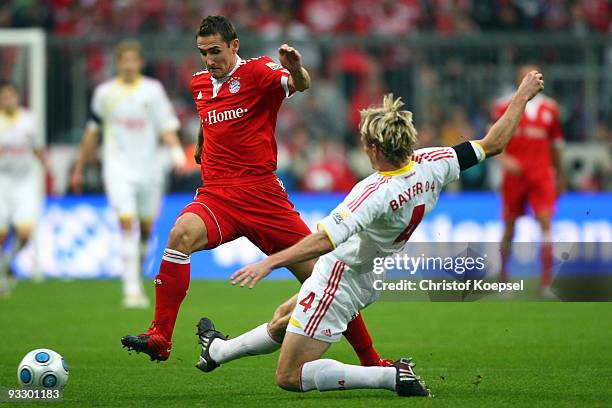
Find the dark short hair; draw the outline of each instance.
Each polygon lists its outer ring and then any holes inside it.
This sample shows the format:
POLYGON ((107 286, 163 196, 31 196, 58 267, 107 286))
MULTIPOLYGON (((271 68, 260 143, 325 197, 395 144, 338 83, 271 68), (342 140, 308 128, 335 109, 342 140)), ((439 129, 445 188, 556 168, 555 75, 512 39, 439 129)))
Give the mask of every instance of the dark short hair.
POLYGON ((206 16, 201 22, 195 37, 204 37, 219 34, 228 45, 233 40, 238 38, 236 31, 232 23, 224 16, 206 16))

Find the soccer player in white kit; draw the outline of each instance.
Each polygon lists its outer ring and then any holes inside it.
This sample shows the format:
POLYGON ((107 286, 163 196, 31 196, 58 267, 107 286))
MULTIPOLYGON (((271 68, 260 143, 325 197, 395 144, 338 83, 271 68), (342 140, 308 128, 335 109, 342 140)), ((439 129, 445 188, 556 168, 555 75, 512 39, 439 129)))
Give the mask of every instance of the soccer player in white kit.
POLYGON ((9 280, 10 266, 15 255, 29 240, 41 213, 44 196, 43 169, 45 165, 44 141, 41 134, 37 134, 35 117, 29 110, 19 105, 19 94, 16 86, 8 82, 0 82, 0 296, 8 294, 10 289, 9 280), (15 234, 15 240, 11 249, 4 249, 9 233, 9 226, 14 226, 15 234))
MULTIPOLYGON (((336 342, 352 317, 375 300, 377 295, 373 282, 381 277, 373 272, 374 259, 401 251, 422 218, 434 208, 443 186, 459 178, 460 172, 491 156, 501 153, 514 133, 528 101, 543 89, 543 76, 536 71, 531 71, 524 78, 507 109, 483 139, 450 147, 414 150, 417 140, 411 112, 399 110, 403 103, 391 95, 385 96, 383 107, 362 110, 360 127, 362 144, 376 172, 356 185, 343 202, 318 224, 318 230, 291 247, 268 257, 261 262, 244 267, 232 275, 232 283, 253 286, 274 269, 320 256, 311 277, 303 283, 281 349, 276 372, 276 382, 283 389, 302 392, 317 389, 321 391, 363 388, 377 388, 395 391, 401 396, 427 396, 430 392, 414 371, 411 359, 400 359, 391 367, 361 367, 321 358, 332 342, 336 342)), ((221 341, 212 335, 207 357, 214 358, 214 345, 221 341)))
POLYGON ((118 214, 122 232, 122 248, 124 263, 123 282, 123 306, 129 308, 148 307, 149 302, 143 290, 140 270, 147 251, 147 244, 154 220, 157 216, 163 194, 163 170, 158 159, 160 139, 170 147, 174 166, 179 169, 186 161, 177 133, 179 123, 162 84, 155 79, 140 75, 144 65, 140 44, 133 41, 125 41, 116 47, 117 77, 102 83, 95 89, 91 105, 91 117, 88 123, 81 146, 80 154, 72 174, 71 183, 75 191, 81 191, 82 173, 86 161, 94 155, 100 134, 102 135, 102 156, 104 185, 110 203, 118 214), (140 229, 134 224, 137 219, 140 224, 140 229))

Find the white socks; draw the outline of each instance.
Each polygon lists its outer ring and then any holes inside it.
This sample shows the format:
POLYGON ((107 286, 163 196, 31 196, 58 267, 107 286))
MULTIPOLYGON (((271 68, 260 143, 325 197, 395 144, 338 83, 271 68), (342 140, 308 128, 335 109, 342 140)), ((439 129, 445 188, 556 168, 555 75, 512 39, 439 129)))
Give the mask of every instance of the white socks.
POLYGON ((225 341, 217 339, 212 342, 210 346, 209 352, 212 359, 219 364, 228 362, 242 357, 255 355, 268 354, 279 349, 281 344, 273 340, 270 336, 267 330, 267 322, 235 338, 225 341))
POLYGON ((316 389, 320 391, 343 390, 349 389, 370 388, 387 389, 395 392, 396 378, 396 368, 392 367, 365 367, 345 364, 329 359, 321 359, 304 363, 301 372, 301 379, 302 391, 308 391, 316 389))
POLYGON ((122 233, 122 252, 124 263, 124 269, 122 277, 123 287, 123 292, 124 296, 139 295, 143 292, 142 288, 140 272, 139 241, 139 234, 133 230, 131 231, 122 233))

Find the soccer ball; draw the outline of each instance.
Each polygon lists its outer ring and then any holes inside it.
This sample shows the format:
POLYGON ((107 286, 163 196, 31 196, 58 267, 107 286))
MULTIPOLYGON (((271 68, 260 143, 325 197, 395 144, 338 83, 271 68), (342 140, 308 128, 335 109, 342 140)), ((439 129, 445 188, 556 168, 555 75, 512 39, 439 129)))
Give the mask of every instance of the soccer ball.
POLYGON ((19 365, 17 372, 17 376, 20 383, 23 387, 35 388, 58 389, 64 387, 68 379, 68 366, 66 362, 60 354, 50 349, 35 349, 26 354, 19 365))

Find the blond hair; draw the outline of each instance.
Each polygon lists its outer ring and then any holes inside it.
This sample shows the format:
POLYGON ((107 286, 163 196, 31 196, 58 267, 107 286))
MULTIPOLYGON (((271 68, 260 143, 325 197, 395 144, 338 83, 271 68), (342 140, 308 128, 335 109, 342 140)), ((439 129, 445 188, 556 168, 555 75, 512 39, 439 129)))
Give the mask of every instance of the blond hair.
POLYGON ((367 146, 376 145, 391 163, 398 166, 405 162, 412 154, 417 144, 417 132, 412 122, 412 112, 399 109, 404 105, 399 96, 396 100, 391 92, 384 96, 382 107, 373 107, 366 109, 360 111, 361 119, 360 126, 361 140, 367 146))
POLYGON ((124 53, 129 51, 133 51, 137 53, 142 59, 143 57, 142 48, 140 43, 135 40, 124 40, 117 45, 115 49, 115 57, 118 61, 124 53))

